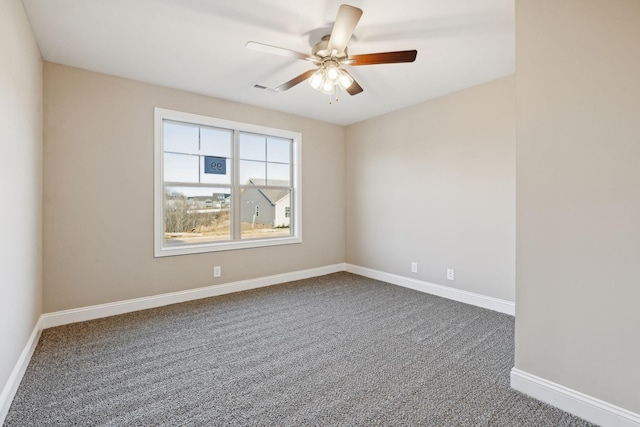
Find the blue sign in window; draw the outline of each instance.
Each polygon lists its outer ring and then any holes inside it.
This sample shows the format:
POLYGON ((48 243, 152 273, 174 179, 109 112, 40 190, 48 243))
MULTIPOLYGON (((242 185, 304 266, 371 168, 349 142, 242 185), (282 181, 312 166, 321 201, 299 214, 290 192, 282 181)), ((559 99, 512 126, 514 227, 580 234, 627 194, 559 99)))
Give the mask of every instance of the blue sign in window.
POLYGON ((207 174, 219 174, 226 175, 226 158, 222 157, 205 156, 205 160, 204 161, 205 165, 204 172, 207 174))

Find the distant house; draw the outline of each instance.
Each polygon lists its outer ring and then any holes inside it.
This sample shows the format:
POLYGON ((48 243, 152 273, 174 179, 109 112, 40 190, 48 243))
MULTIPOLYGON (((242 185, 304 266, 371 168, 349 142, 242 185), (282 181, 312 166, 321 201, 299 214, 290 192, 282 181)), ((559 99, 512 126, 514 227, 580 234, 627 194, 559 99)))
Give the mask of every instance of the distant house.
POLYGON ((214 212, 228 209, 230 202, 230 194, 226 193, 212 193, 211 195, 199 196, 186 196, 181 193, 171 193, 169 194, 165 194, 165 202, 168 207, 177 207, 181 209, 186 205, 186 207, 190 213, 195 212, 214 212))
POLYGON ((208 209, 220 210, 228 207, 230 200, 230 194, 220 193, 214 193, 209 196, 191 196, 187 197, 187 203, 190 208, 199 210, 208 209))
MULTIPOLYGON (((279 189, 267 188, 258 188, 254 191, 247 191, 242 198, 242 211, 241 218, 242 222, 246 222, 256 224, 270 225, 276 227, 288 227, 290 224, 290 194, 288 189, 284 188, 279 189)), ((276 186, 289 187, 288 181, 280 180, 269 180, 269 186, 276 186)), ((265 179, 249 179, 250 185, 262 186, 266 185, 265 179)))

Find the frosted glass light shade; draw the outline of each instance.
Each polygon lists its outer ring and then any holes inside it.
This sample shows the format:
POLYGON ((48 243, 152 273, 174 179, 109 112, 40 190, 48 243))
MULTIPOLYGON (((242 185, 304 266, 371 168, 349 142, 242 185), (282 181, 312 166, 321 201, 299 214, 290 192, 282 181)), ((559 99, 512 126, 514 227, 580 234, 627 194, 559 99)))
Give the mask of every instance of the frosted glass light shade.
POLYGON ((322 92, 328 94, 332 94, 334 90, 334 82, 333 84, 330 80, 326 79, 321 89, 322 92))
POLYGON ((320 90, 323 85, 325 79, 323 69, 319 69, 311 76, 309 80, 309 84, 316 90, 320 90))
POLYGON ((326 71, 326 76, 327 80, 328 80, 335 84, 340 76, 340 72, 337 66, 331 64, 331 65, 327 66, 326 71))
POLYGON ((353 79, 349 74, 342 70, 340 70, 338 82, 343 90, 345 90, 352 85, 354 80, 353 79))

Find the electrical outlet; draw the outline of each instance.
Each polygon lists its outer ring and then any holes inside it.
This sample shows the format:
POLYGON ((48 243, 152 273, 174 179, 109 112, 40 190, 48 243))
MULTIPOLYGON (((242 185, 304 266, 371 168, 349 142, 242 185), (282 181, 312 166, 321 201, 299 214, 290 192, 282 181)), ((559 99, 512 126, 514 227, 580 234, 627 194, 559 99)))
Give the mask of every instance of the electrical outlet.
POLYGON ((412 262, 411 265, 411 272, 414 273, 418 273, 418 266, 417 262, 412 262))
POLYGON ((454 270, 452 269, 447 269, 447 280, 455 281, 454 280, 454 270))
POLYGON ((214 277, 221 277, 221 266, 214 266, 214 268, 213 273, 214 277))

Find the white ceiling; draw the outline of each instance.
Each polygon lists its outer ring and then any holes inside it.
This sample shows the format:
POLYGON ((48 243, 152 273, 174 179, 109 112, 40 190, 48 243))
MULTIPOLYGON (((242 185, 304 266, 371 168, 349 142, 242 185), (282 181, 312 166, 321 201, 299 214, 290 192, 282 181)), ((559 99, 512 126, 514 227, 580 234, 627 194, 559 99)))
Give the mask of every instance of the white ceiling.
POLYGON ((310 62, 249 50, 244 47, 247 41, 255 41, 310 54, 311 46, 325 34, 329 34, 341 1, 326 0, 22 0, 44 59, 53 62, 221 98, 344 125, 360 121, 513 73, 515 68, 514 0, 348 0, 348 4, 362 8, 364 12, 349 45, 349 54, 358 54, 416 49, 419 55, 414 63, 350 67, 349 71, 365 90, 354 97, 343 92, 338 103, 329 104, 329 96, 316 91, 304 82, 285 92, 277 93, 253 88, 255 83, 274 88, 313 67, 310 62))

